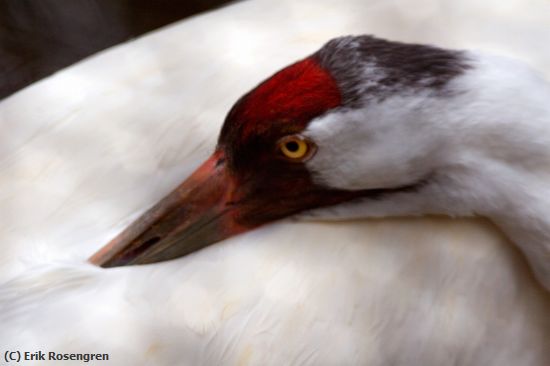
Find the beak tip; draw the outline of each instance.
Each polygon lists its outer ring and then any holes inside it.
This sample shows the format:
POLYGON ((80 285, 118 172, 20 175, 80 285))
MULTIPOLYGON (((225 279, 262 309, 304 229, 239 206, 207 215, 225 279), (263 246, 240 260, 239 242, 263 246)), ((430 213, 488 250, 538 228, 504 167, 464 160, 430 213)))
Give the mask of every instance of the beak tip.
POLYGON ((234 207, 228 206, 234 190, 235 184, 224 165, 219 164, 220 154, 216 153, 173 191, 161 200, 130 225, 104 247, 89 258, 88 262, 103 268, 156 263, 173 259, 189 254, 245 230, 236 220, 234 207))
POLYGON ((109 268, 116 267, 124 265, 120 259, 118 260, 112 256, 107 255, 110 253, 104 253, 103 251, 99 251, 93 255, 87 261, 93 265, 103 268, 109 268))

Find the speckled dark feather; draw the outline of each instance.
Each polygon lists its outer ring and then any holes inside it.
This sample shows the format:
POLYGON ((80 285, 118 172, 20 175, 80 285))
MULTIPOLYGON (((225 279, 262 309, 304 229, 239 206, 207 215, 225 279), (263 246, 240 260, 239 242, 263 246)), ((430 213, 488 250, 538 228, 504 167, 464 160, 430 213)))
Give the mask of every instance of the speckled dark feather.
POLYGON ((344 107, 358 107, 372 101, 378 102, 396 93, 417 92, 421 88, 443 96, 448 95, 450 91, 445 88, 449 81, 462 74, 471 67, 467 56, 461 51, 449 50, 427 45, 393 42, 367 35, 360 36, 346 36, 333 39, 328 42, 317 52, 313 56, 324 69, 328 70, 337 81, 342 97, 344 107))

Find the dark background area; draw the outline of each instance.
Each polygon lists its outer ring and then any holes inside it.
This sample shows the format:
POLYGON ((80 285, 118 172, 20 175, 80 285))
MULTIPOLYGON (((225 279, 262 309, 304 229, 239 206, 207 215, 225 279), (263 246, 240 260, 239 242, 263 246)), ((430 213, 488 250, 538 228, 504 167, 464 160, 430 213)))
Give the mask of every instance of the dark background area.
POLYGON ((0 0, 0 100, 31 83, 49 75, 96 52, 194 14, 215 8, 230 2, 230 0, 0 0))

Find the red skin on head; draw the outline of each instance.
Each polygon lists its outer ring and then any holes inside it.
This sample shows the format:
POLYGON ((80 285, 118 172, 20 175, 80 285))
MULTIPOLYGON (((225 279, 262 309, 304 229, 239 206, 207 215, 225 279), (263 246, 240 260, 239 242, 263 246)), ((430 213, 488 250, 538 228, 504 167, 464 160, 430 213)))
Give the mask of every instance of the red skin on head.
POLYGON ((333 77, 317 63, 314 57, 308 57, 281 70, 255 88, 239 100, 228 115, 221 133, 220 142, 225 142, 224 136, 231 135, 228 145, 242 142, 255 135, 260 135, 273 129, 273 128, 287 130, 302 131, 312 119, 341 104, 341 94, 333 77), (275 126, 280 124, 293 126, 275 126))

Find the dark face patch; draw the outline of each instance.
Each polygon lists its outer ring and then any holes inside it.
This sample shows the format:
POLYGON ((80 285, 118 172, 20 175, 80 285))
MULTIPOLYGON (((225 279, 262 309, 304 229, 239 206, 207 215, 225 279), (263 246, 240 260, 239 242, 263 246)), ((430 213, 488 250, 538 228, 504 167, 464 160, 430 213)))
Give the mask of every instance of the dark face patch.
POLYGON ((340 92, 333 77, 319 66, 314 58, 307 58, 280 71, 241 98, 230 111, 224 123, 218 143, 218 149, 222 151, 225 158, 224 163, 239 184, 234 199, 236 204, 243 208, 240 212, 247 212, 238 220, 247 225, 256 225, 292 214, 308 208, 318 207, 322 201, 338 199, 339 194, 329 195, 326 190, 313 184, 309 173, 303 164, 290 162, 282 157, 277 148, 277 141, 285 136, 302 132, 311 120, 340 105, 341 101, 340 92))
POLYGON ((272 155, 277 140, 284 136, 302 131, 312 119, 340 105, 341 100, 340 93, 335 81, 330 74, 326 71, 312 58, 306 58, 278 72, 237 101, 226 118, 219 139, 219 145, 227 150, 227 159, 232 167, 239 170, 249 166, 252 161, 259 159, 263 160, 272 155))

